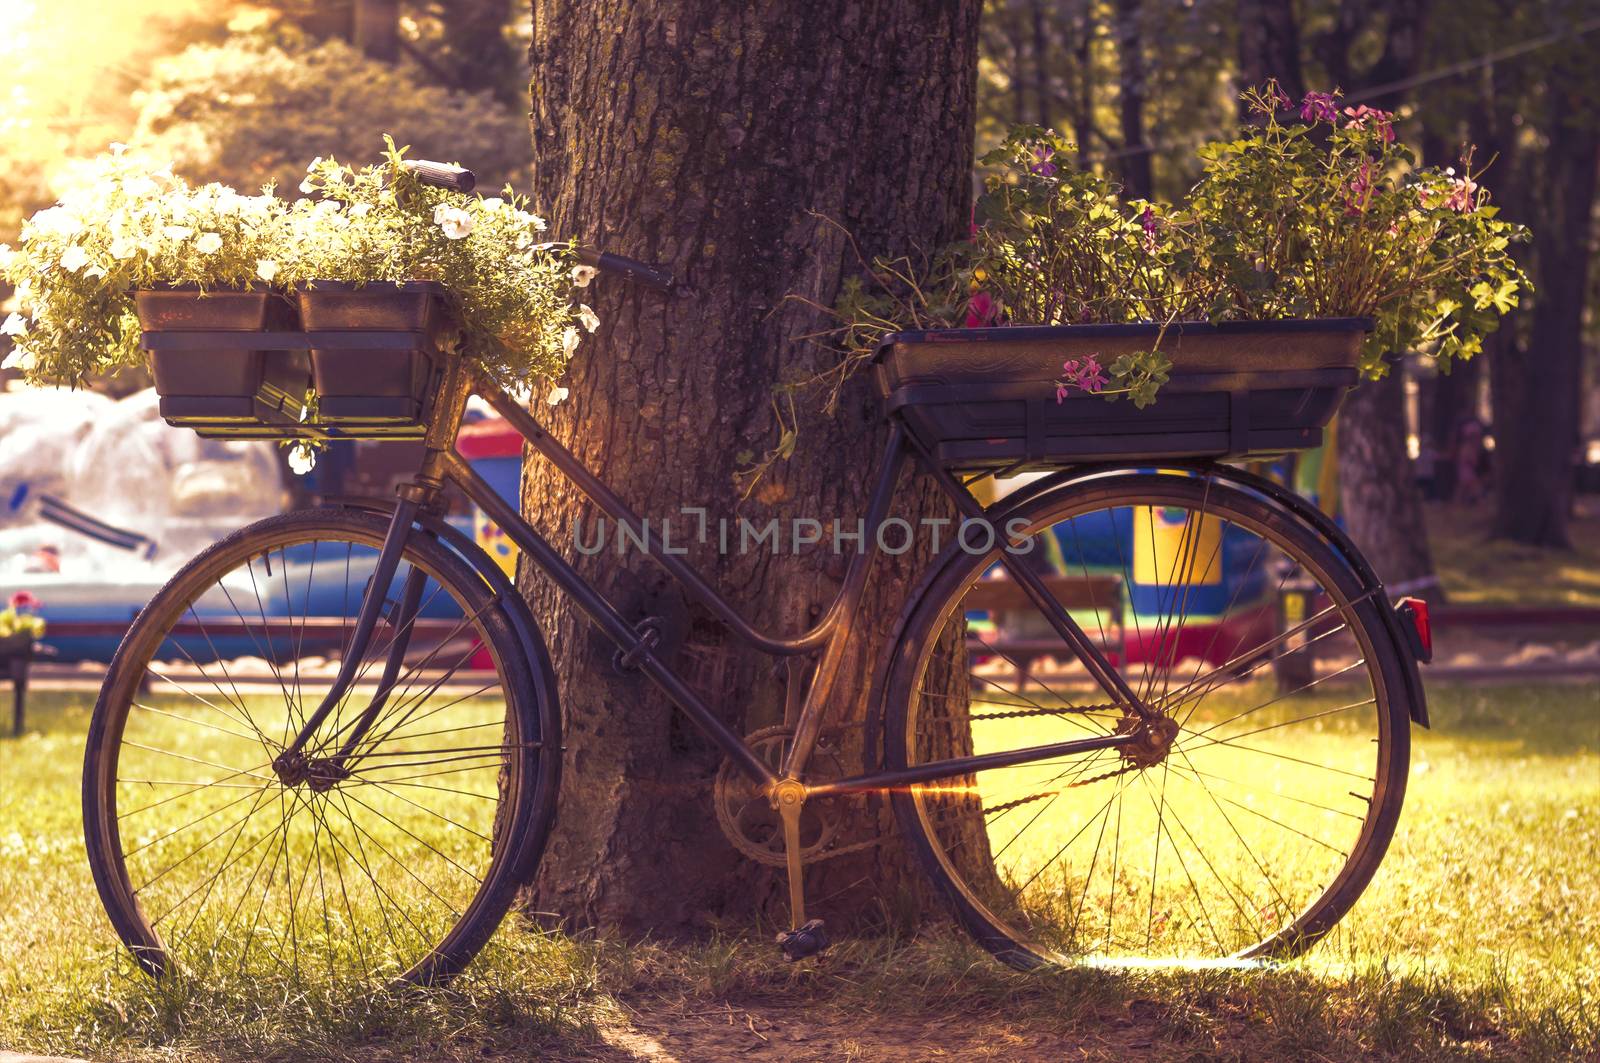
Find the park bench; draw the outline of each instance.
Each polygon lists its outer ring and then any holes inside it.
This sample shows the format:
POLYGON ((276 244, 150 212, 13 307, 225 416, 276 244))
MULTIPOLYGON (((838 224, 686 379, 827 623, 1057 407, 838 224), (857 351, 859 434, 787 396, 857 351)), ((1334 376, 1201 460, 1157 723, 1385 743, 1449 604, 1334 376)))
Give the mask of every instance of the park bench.
MULTIPOLYGON (((349 622, 337 617, 315 617, 279 620, 273 619, 247 621, 236 618, 208 618, 204 623, 180 622, 170 629, 176 635, 221 637, 236 632, 246 632, 262 638, 280 635, 295 638, 303 654, 337 649, 348 636, 349 622)), ((13 734, 22 735, 25 725, 26 700, 31 668, 37 661, 58 658, 58 649, 41 641, 15 642, 0 639, 0 677, 9 677, 13 687, 13 734)), ((51 641, 81 638, 122 638, 133 622, 129 620, 92 621, 50 620, 48 633, 51 641)), ((414 634, 410 656, 427 655, 453 636, 460 621, 438 618, 417 618, 412 623, 414 634)), ((480 662, 472 661, 461 673, 474 672, 480 662)))
MULTIPOLYGON (((1057 635, 1043 626, 1043 619, 1018 583, 1008 578, 982 579, 971 587, 962 605, 965 610, 989 612, 997 629, 991 637, 968 631, 968 650, 971 655, 999 655, 1013 666, 1018 690, 1025 687, 1037 662, 1042 658, 1071 659, 1071 652, 1057 635), (1038 622, 1039 630, 1008 627, 1007 616, 1025 616, 1038 622)), ((1103 648, 1112 664, 1121 661, 1124 649, 1124 611, 1123 580, 1116 574, 1077 575, 1052 573, 1043 577, 1043 583, 1051 595, 1068 611, 1091 613, 1093 618, 1082 624, 1083 630, 1103 648)))

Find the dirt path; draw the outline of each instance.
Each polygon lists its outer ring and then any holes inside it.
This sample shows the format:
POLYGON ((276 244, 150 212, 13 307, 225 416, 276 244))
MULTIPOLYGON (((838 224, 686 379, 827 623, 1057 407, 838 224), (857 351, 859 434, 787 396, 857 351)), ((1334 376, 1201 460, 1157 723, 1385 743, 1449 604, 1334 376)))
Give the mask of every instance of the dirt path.
POLYGON ((650 1000, 625 1002, 617 1020, 601 1029, 601 1040, 583 1058, 615 1063, 724 1063, 728 1061, 783 1061, 787 1063, 913 1063, 949 1060, 1002 1060, 1020 1063, 1058 1063, 1063 1060, 1129 1059, 1157 1053, 1159 1046, 1131 1019, 1112 1020, 1100 1033, 1055 1034, 1004 1021, 1004 1016, 894 1016, 826 1007, 812 1008, 768 1004, 699 1006, 650 1000))

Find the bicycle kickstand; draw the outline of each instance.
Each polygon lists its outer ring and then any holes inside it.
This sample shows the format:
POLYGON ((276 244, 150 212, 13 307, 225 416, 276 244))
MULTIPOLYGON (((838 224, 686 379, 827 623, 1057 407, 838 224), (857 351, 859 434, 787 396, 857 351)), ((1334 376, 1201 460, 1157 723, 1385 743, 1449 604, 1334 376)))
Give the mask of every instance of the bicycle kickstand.
POLYGON ((804 784, 792 779, 778 781, 772 792, 772 800, 783 823, 792 922, 794 929, 777 934, 776 941, 785 959, 794 962, 819 954, 831 945, 820 919, 807 920, 805 912, 802 851, 800 835, 800 818, 806 796, 804 784))

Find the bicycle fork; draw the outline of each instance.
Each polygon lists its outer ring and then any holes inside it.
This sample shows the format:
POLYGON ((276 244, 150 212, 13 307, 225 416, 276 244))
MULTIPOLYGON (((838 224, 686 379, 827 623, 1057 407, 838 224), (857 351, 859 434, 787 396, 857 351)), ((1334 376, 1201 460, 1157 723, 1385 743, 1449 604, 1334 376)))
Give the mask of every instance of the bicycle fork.
POLYGON ((316 710, 307 718, 293 740, 271 763, 276 774, 287 787, 306 782, 315 789, 325 789, 350 775, 348 762, 376 721, 396 685, 409 644, 427 575, 413 564, 403 584, 399 599, 388 619, 393 635, 386 651, 385 666, 370 702, 348 726, 350 733, 332 757, 306 756, 306 748, 321 726, 343 700, 353 684, 370 645, 420 505, 404 497, 397 503, 336 677, 316 710))

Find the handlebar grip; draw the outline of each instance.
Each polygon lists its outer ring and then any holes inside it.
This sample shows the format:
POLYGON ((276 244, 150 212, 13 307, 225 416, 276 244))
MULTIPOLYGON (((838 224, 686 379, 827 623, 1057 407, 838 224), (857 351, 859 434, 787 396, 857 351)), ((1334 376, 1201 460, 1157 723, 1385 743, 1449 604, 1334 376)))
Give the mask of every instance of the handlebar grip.
POLYGON ((428 185, 455 190, 464 193, 469 193, 475 188, 476 178, 472 171, 458 166, 425 160, 409 160, 402 163, 402 168, 414 174, 419 181, 428 185))
POLYGON ((661 291, 670 291, 675 281, 670 271, 622 256, 581 247, 575 249, 579 261, 603 272, 623 275, 629 279, 661 291))

